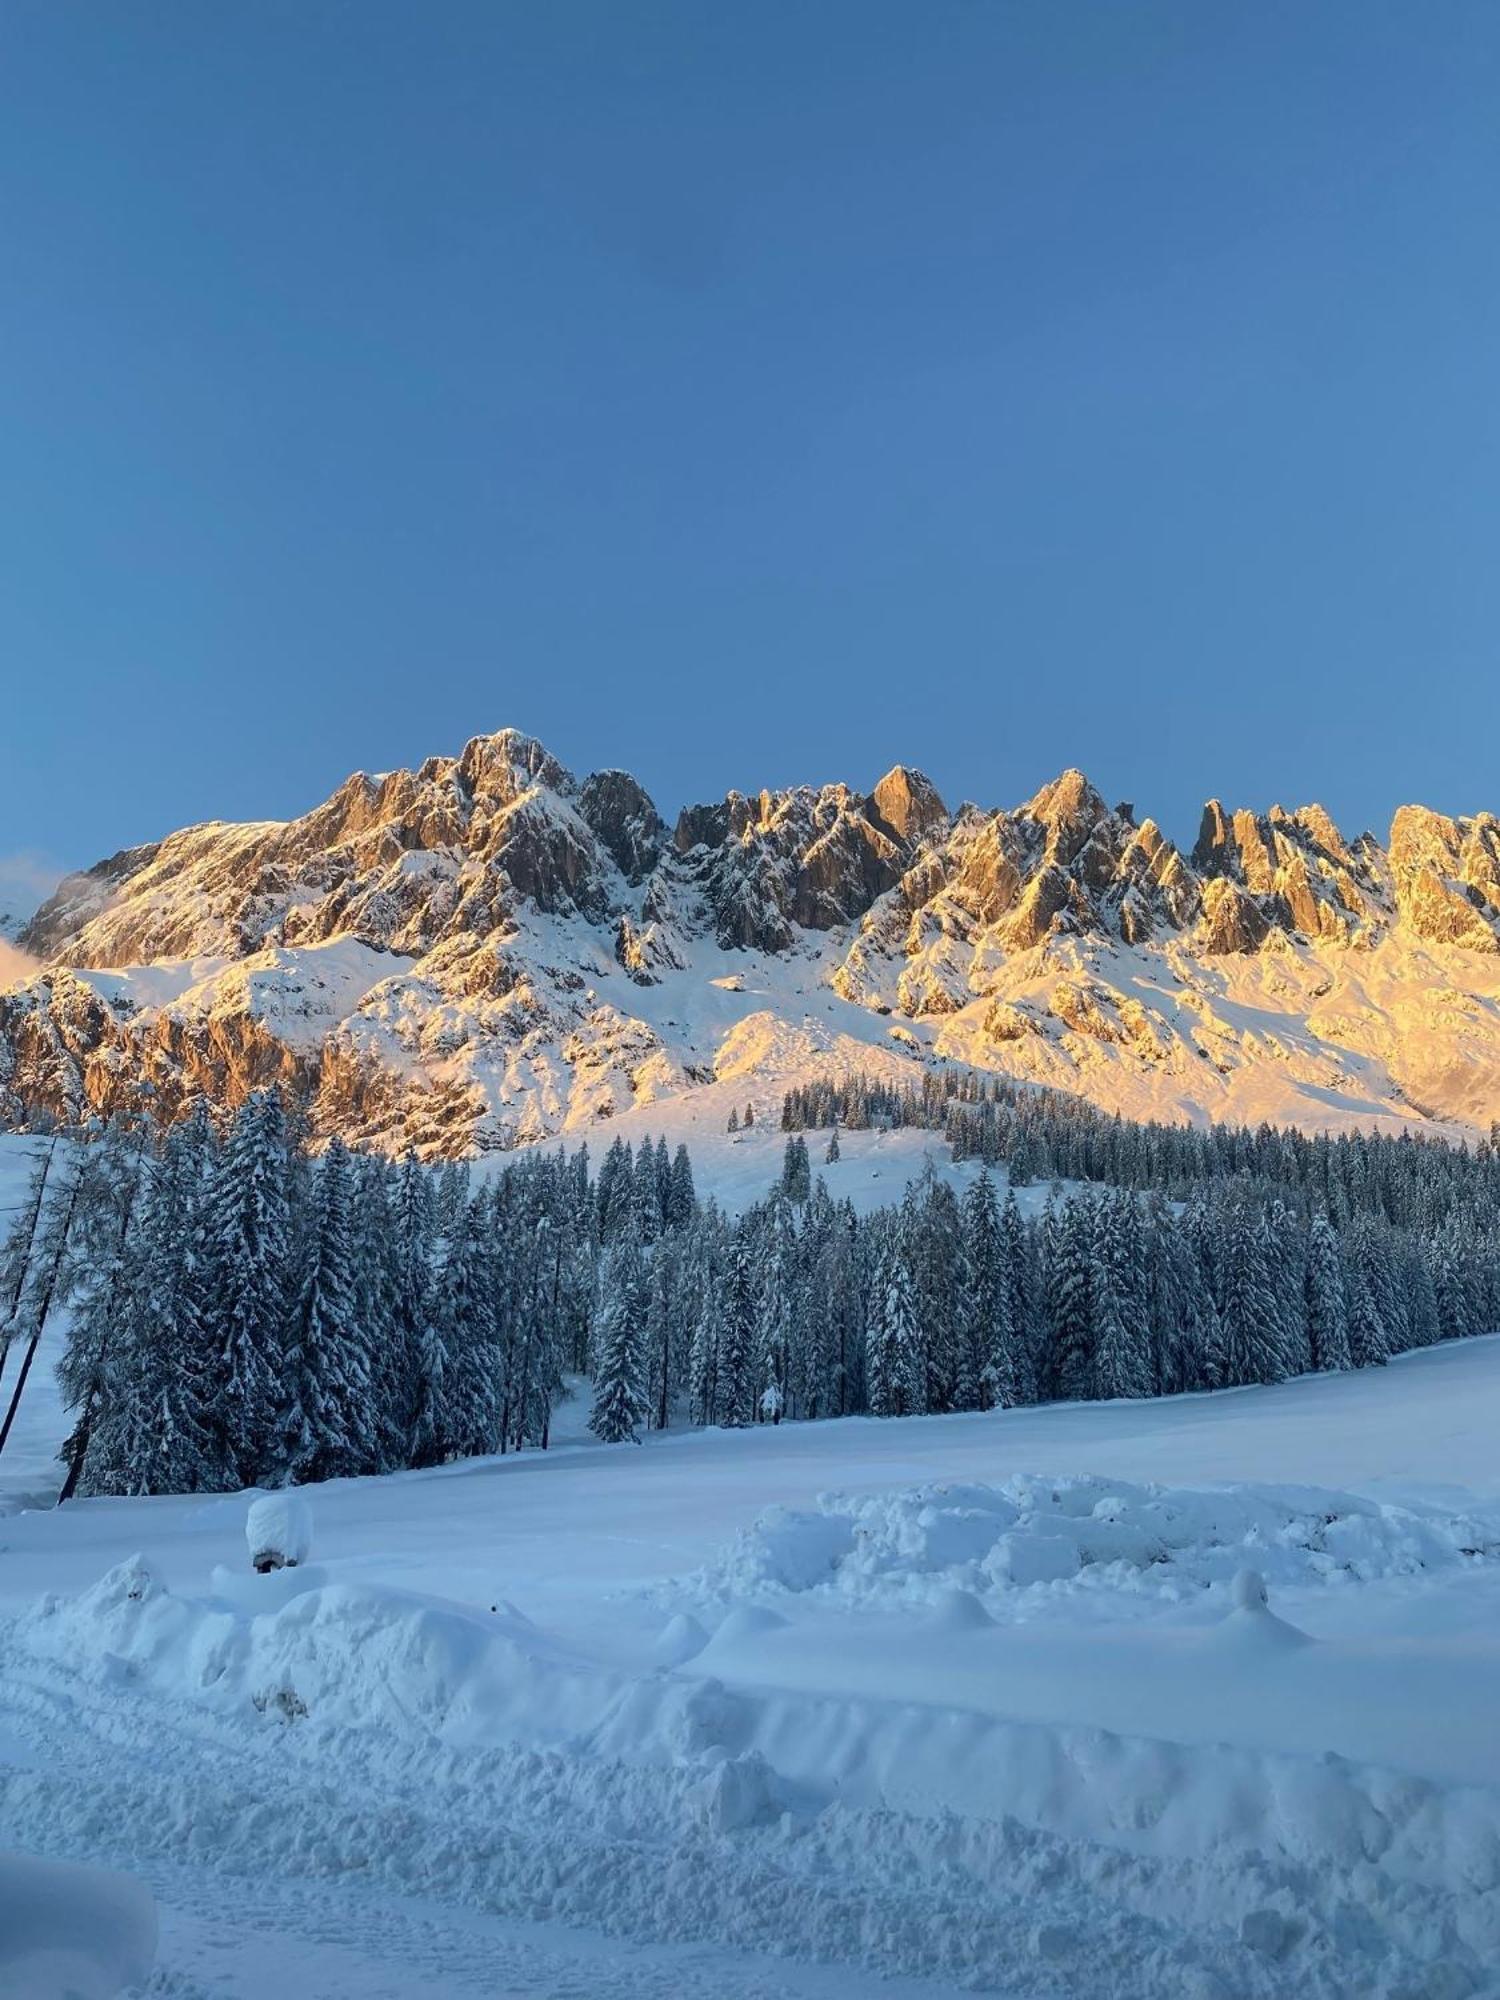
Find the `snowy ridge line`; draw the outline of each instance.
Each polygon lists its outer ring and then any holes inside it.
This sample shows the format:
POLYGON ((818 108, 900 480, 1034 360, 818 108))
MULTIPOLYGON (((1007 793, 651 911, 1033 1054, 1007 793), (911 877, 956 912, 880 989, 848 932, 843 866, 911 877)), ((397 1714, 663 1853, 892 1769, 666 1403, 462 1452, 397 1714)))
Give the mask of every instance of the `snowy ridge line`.
POLYGON ((191 827, 67 879, 21 934, 36 969, 0 990, 0 1115, 11 1123, 151 1103, 171 1119, 200 1097, 231 1108, 265 1076, 280 1075, 323 1137, 445 1156, 510 1147, 668 1102, 722 1124, 728 1090, 799 1083, 854 1059, 914 1074, 943 1058, 1080 1093, 1130 1117, 1484 1132, 1500 1060, 1500 820, 1400 809, 1388 843, 1345 839, 1322 808, 1230 814, 1211 800, 1191 856, 1070 769, 1013 810, 949 809, 923 774, 897 765, 867 793, 834 783, 688 806, 671 830, 627 773, 605 770, 580 781, 533 739, 505 729, 412 771, 354 776, 320 807, 290 823, 191 827))
POLYGON ((1134 1739, 1097 1729, 1013 1723, 928 1704, 736 1689, 680 1672, 631 1677, 569 1658, 514 1613, 491 1644, 476 1613, 392 1593, 310 1585, 255 1617, 170 1596, 135 1562, 70 1602, 46 1601, 11 1624, 1 1654, 0 1713, 47 1748, 42 1765, 0 1771, 0 1831, 32 1848, 313 1877, 350 1873, 456 1904, 658 1938, 708 1938, 1035 1995, 1078 1993, 1080 1978, 1102 1979, 1111 1995, 1349 1993, 1354 1951, 1364 1992, 1425 1994, 1417 1974, 1439 1954, 1453 1956, 1458 1981, 1500 1954, 1500 1791, 1448 1786, 1330 1758, 1134 1739), (1246 1963, 1233 1926, 1247 1918, 1267 1945, 1246 1963), (1344 1934, 1337 1912, 1346 1901, 1363 1909, 1363 1938, 1344 1934), (932 1777, 961 1771, 968 1795, 932 1777), (1039 1980, 1037 1925, 1048 1930, 1039 1980))

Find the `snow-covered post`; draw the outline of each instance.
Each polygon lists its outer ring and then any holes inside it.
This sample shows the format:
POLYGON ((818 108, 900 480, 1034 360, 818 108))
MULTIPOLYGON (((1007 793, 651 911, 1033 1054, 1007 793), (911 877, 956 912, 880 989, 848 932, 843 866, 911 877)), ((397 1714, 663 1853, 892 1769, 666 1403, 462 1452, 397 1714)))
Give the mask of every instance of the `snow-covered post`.
POLYGON ((312 1544, 311 1510, 305 1500, 293 1493, 279 1492, 259 1497, 250 1504, 246 1520, 246 1536, 252 1567, 261 1574, 305 1563, 310 1556, 312 1544))

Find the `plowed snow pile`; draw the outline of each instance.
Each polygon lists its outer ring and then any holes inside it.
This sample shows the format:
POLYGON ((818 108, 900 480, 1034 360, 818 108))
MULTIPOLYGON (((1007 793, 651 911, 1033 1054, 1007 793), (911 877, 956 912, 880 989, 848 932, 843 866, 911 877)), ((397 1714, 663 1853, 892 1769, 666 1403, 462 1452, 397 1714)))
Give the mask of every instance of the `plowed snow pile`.
POLYGON ((976 1593, 995 1617, 1026 1617, 1071 1607, 1082 1593, 1108 1593, 1110 1617, 1130 1611, 1119 1599, 1136 1595, 1162 1602, 1190 1602, 1227 1584, 1248 1565, 1275 1585, 1342 1585, 1462 1569, 1500 1558, 1500 1508, 1460 1514, 1428 1506, 1377 1503, 1346 1492, 1280 1486, 1179 1489, 1086 1477, 1015 1476, 999 1485, 937 1484, 866 1497, 822 1496, 815 1510, 768 1509, 692 1582, 707 1601, 800 1594, 867 1609, 936 1602, 952 1589, 976 1593))

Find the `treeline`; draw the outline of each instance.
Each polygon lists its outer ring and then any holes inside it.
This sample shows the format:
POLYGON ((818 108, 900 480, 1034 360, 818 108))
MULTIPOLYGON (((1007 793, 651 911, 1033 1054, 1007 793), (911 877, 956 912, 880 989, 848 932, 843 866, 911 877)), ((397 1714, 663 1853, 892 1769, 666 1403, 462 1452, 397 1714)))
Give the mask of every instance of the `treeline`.
MULTIPOLYGON (((60 1378, 74 1424, 64 1447, 64 1496, 226 1490, 380 1472, 546 1443, 565 1371, 586 1365, 595 1306, 601 1202, 618 1203, 618 1192, 590 1181, 586 1155, 532 1154, 478 1185, 464 1168, 352 1154, 336 1140, 316 1160, 289 1124, 277 1094, 251 1096, 221 1135, 203 1110, 164 1134, 115 1124, 86 1144, 55 1138, 44 1146, 0 1261, 0 1385, 16 1403, 49 1315, 70 1308, 60 1378), (3 1349, 23 1357, 6 1383, 3 1349)), ((672 1163, 662 1150, 641 1161, 658 1190, 658 1212, 697 1211, 685 1151, 672 1163)))
MULTIPOLYGON (((788 1135, 779 1185, 741 1217, 699 1199, 685 1149, 615 1140, 593 1175, 587 1152, 533 1151, 493 1174, 350 1153, 336 1142, 314 1159, 271 1093, 250 1098, 221 1134, 202 1111, 162 1136, 116 1125, 88 1144, 55 1141, 43 1151, 0 1260, 0 1338, 22 1361, 0 1390, 14 1401, 50 1314, 69 1307, 61 1376, 74 1424, 64 1449, 65 1494, 218 1490, 381 1471, 545 1444, 566 1374, 592 1376, 591 1429, 612 1442, 657 1426, 986 1409, 1061 1398, 1140 1396, 1277 1380, 1309 1370, 1375 1365, 1402 1349, 1500 1327, 1500 1245, 1493 1155, 1395 1140, 1318 1141, 1265 1133, 1188 1134, 1211 1164, 1182 1201, 1132 1184, 1156 1131, 1081 1118, 1071 1188, 1017 1195, 984 1166, 962 1192, 930 1167, 896 1205, 862 1217, 831 1192, 799 1130, 788 1135), (1095 1145, 1124 1147, 1118 1185, 1082 1185, 1095 1145)), ((948 1117, 1017 1110, 1003 1096, 943 1094, 948 1117)), ((1055 1102, 1031 1137, 1061 1144, 1068 1119, 1055 1102)), ((851 1078, 833 1107, 856 1127, 862 1086, 851 1078)), ((801 1092, 790 1121, 828 1107, 801 1092)), ((836 1127, 822 1158, 837 1161, 836 1127)))
POLYGON ((1276 1194, 1308 1214, 1321 1205, 1341 1229, 1362 1214, 1429 1234, 1450 1217, 1490 1229, 1500 1215, 1500 1149, 1492 1136, 1471 1148, 1413 1135, 1310 1135, 1270 1125, 1197 1127, 1125 1120, 1063 1093, 962 1069, 926 1072, 918 1086, 895 1087, 858 1072, 789 1090, 783 1101, 782 1129, 794 1133, 829 1126, 850 1129, 914 1127, 942 1133, 956 1157, 1004 1167, 1010 1186, 1058 1180, 1155 1191, 1182 1202, 1216 1182, 1246 1182, 1266 1196, 1276 1194))
POLYGON ((1182 1206, 1155 1192, 1085 1187, 1022 1205, 984 1169, 962 1195, 929 1167, 898 1205, 860 1219, 818 1179, 800 1200, 812 1169, 805 1138, 788 1139, 781 1185, 769 1200, 712 1234, 700 1314, 686 1353, 687 1406, 694 1422, 742 1423, 761 1417, 968 1411, 1056 1399, 1139 1396, 1278 1381, 1302 1372, 1376 1365, 1410 1347, 1500 1327, 1500 1238, 1493 1220, 1471 1232, 1450 1217, 1431 1232, 1394 1226, 1367 1208, 1340 1229, 1324 1207, 1306 1211, 1242 1175, 1214 1180, 1182 1206))

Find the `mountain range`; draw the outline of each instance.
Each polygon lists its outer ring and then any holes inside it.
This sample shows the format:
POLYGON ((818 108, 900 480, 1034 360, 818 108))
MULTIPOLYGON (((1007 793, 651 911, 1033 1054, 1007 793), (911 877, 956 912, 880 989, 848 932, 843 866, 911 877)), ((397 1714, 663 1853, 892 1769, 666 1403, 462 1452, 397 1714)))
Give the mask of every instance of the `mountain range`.
POLYGON ((670 827, 633 777, 611 769, 578 780, 532 737, 506 729, 412 770, 352 777, 312 812, 288 822, 208 823, 120 853, 65 881, 18 933, 35 966, 0 990, 0 1120, 148 1103, 169 1118, 199 1094, 227 1104, 272 1081, 301 1101, 316 1133, 438 1156, 510 1146, 670 1102, 778 1101, 782 1088, 824 1068, 902 1072, 945 1059, 1070 1090, 1130 1116, 1485 1133, 1500 1109, 1500 820, 1401 807, 1383 843, 1367 833, 1348 840, 1320 807, 1231 812, 1211 800, 1191 853, 1070 769, 1016 808, 949 807, 922 772, 897 765, 867 792, 839 784, 740 794, 684 809, 670 827))

